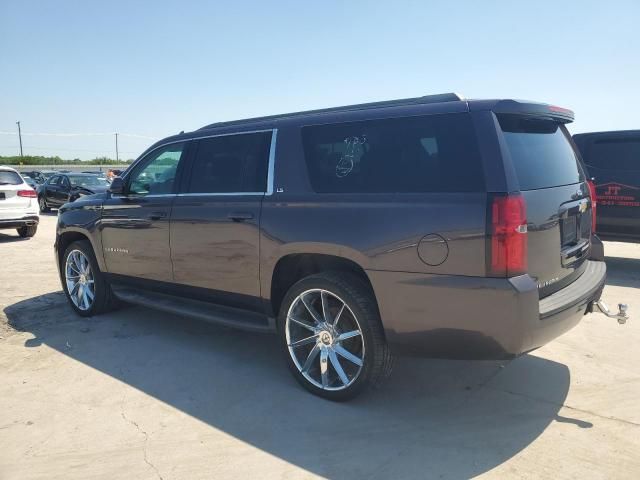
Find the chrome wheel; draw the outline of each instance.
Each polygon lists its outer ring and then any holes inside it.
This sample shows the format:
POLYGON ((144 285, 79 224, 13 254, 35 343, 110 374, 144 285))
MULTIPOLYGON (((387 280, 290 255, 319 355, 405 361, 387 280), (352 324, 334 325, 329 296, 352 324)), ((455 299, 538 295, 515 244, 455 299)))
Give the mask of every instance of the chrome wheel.
POLYGON ((291 304, 287 313, 285 328, 286 340, 289 354, 298 370, 309 382, 321 389, 335 391, 344 389, 352 385, 361 373, 364 363, 365 348, 362 330, 355 315, 349 307, 340 297, 329 291, 321 289, 310 289, 298 295, 291 304))
POLYGON ((89 260, 85 254, 79 250, 72 250, 67 257, 65 267, 65 279, 69 297, 75 306, 79 309, 85 311, 90 309, 93 304, 95 297, 95 280, 89 260))

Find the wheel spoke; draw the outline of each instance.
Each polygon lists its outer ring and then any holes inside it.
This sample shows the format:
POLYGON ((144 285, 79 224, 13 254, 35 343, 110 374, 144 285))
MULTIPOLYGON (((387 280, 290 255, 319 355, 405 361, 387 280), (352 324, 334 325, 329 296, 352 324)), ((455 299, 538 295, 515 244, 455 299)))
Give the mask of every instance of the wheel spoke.
POLYGON ((311 304, 310 305, 306 299, 306 296, 302 295, 300 298, 303 304, 313 319, 316 323, 317 324, 321 324, 322 320, 311 304))
POLYGON ((70 262, 66 265, 68 265, 69 269, 76 273, 79 276, 81 272, 78 271, 76 266, 75 266, 73 262, 70 262))
POLYGON ((320 351, 320 349, 319 345, 315 345, 309 354, 304 364, 301 369, 302 372, 306 373, 311 367, 313 363, 313 362, 318 355, 320 351))
POLYGON ((337 356, 334 350, 330 350, 329 355, 329 359, 333 367, 343 384, 343 385, 347 385, 349 383, 349 379, 341 365, 337 356))
POLYGON ((335 347, 335 352, 339 355, 355 364, 359 366, 363 365, 362 359, 353 354, 342 347, 342 346, 339 345, 335 347))
POLYGON ((320 368, 322 384, 323 388, 327 388, 329 384, 328 379, 328 361, 327 363, 328 356, 328 352, 326 348, 321 350, 320 357, 320 368))
POLYGON ((70 290, 68 286, 69 291, 69 295, 74 295, 76 291, 79 287, 80 283, 78 282, 73 283, 72 281, 72 287, 70 290))
POLYGON ((84 289, 82 285, 80 285, 76 292, 76 298, 78 307, 81 307, 82 304, 83 292, 84 289))
POLYGON ((362 335, 360 334, 362 333, 358 330, 355 330, 351 331, 345 332, 339 335, 336 340, 340 342, 354 337, 362 335))
POLYGON ((328 297, 327 292, 323 291, 321 291, 321 295, 322 313, 324 321, 324 322, 328 324, 332 324, 333 322, 330 316, 330 313, 328 301, 328 297))
POLYGON ((291 343, 290 342, 289 347, 295 348, 306 345, 316 342, 319 335, 315 334, 313 335, 305 338, 291 343))
POLYGON ((85 288, 85 292, 88 298, 88 300, 93 301, 95 296, 95 295, 87 285, 85 288))
POLYGON ((338 323, 345 308, 345 304, 343 303, 340 309, 336 315, 335 319, 334 319, 332 324, 334 328, 336 327, 338 323))
POLYGON ((291 321, 313 332, 315 332, 315 327, 305 322, 295 318, 290 315, 289 314, 288 319, 291 321))

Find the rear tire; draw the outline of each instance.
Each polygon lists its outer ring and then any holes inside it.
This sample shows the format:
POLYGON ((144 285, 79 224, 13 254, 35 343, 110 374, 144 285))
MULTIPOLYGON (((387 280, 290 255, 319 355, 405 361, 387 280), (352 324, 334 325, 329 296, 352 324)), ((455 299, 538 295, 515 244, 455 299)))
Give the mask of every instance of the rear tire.
POLYGON ((68 246, 61 261, 61 272, 63 288, 71 306, 78 315, 87 317, 107 312, 117 307, 118 303, 106 278, 100 270, 90 242, 86 240, 81 240, 72 243, 68 246))
POLYGON ((38 200, 40 211, 42 213, 46 213, 50 212, 50 208, 47 205, 45 198, 42 196, 40 196, 38 200))
POLYGON ((359 276, 346 272, 325 272, 306 277, 292 286, 283 299, 278 318, 278 329, 279 339, 289 367, 295 379, 311 393, 333 401, 345 401, 353 398, 366 389, 377 386, 391 373, 392 357, 386 341, 375 298, 369 286, 359 276))
POLYGON ((25 226, 17 228, 17 232, 21 238, 28 238, 33 237, 36 233, 37 229, 37 225, 34 225, 30 226, 25 226))

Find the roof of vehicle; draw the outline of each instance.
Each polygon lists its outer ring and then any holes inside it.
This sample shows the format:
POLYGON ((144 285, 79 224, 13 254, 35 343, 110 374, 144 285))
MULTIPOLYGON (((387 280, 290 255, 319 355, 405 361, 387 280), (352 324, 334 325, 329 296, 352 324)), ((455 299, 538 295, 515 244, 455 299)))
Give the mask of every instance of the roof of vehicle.
POLYGON ((161 140, 149 147, 142 155, 162 144, 201 137, 205 135, 220 134, 276 128, 278 125, 313 124, 353 121, 375 118, 410 116, 437 113, 460 113, 474 111, 490 110, 498 113, 532 115, 551 119, 564 123, 572 122, 575 116, 571 110, 542 103, 508 99, 476 100, 469 100, 455 93, 444 93, 417 97, 359 104, 273 115, 213 123, 192 132, 182 133, 161 140))
POLYGON ((635 136, 640 135, 640 130, 616 130, 612 131, 608 131, 590 132, 578 133, 573 135, 574 138, 588 137, 591 136, 618 136, 622 137, 627 136, 635 136))
POLYGON ((61 172, 58 174, 65 176, 73 176, 88 177, 92 177, 99 176, 95 173, 79 172, 72 172, 68 171, 66 172, 61 172))
POLYGON ((12 171, 17 173, 17 170, 9 166, 4 165, 0 165, 0 170, 8 171, 12 171))

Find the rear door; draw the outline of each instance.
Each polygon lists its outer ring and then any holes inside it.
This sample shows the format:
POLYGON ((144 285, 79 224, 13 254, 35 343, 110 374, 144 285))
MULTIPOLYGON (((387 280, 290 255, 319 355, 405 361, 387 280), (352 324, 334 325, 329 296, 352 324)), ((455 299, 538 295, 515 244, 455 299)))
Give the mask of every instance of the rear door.
POLYGON ((173 264, 175 282, 186 286, 204 289, 211 300, 225 305, 261 310, 259 282, 259 237, 261 205, 267 188, 268 168, 273 131, 264 131, 211 137, 194 141, 191 170, 174 204, 171 217, 171 256, 173 264))
POLYGON ((47 181, 45 183, 42 188, 44 197, 46 201, 48 206, 57 206, 57 199, 56 201, 61 180, 62 182, 62 176, 58 175, 54 175, 47 181))
POLYGON ((580 276, 584 269, 591 243, 591 203, 584 173, 580 164, 578 155, 564 124, 551 120, 513 114, 499 114, 498 118, 506 146, 507 153, 526 205, 528 240, 528 273, 537 280, 541 298, 562 288, 580 276))
POLYGON ((605 236, 628 237, 640 237, 640 132, 611 132, 613 133, 576 136, 576 142, 580 148, 584 162, 589 170, 589 175, 595 178, 598 205, 597 232, 605 236))

